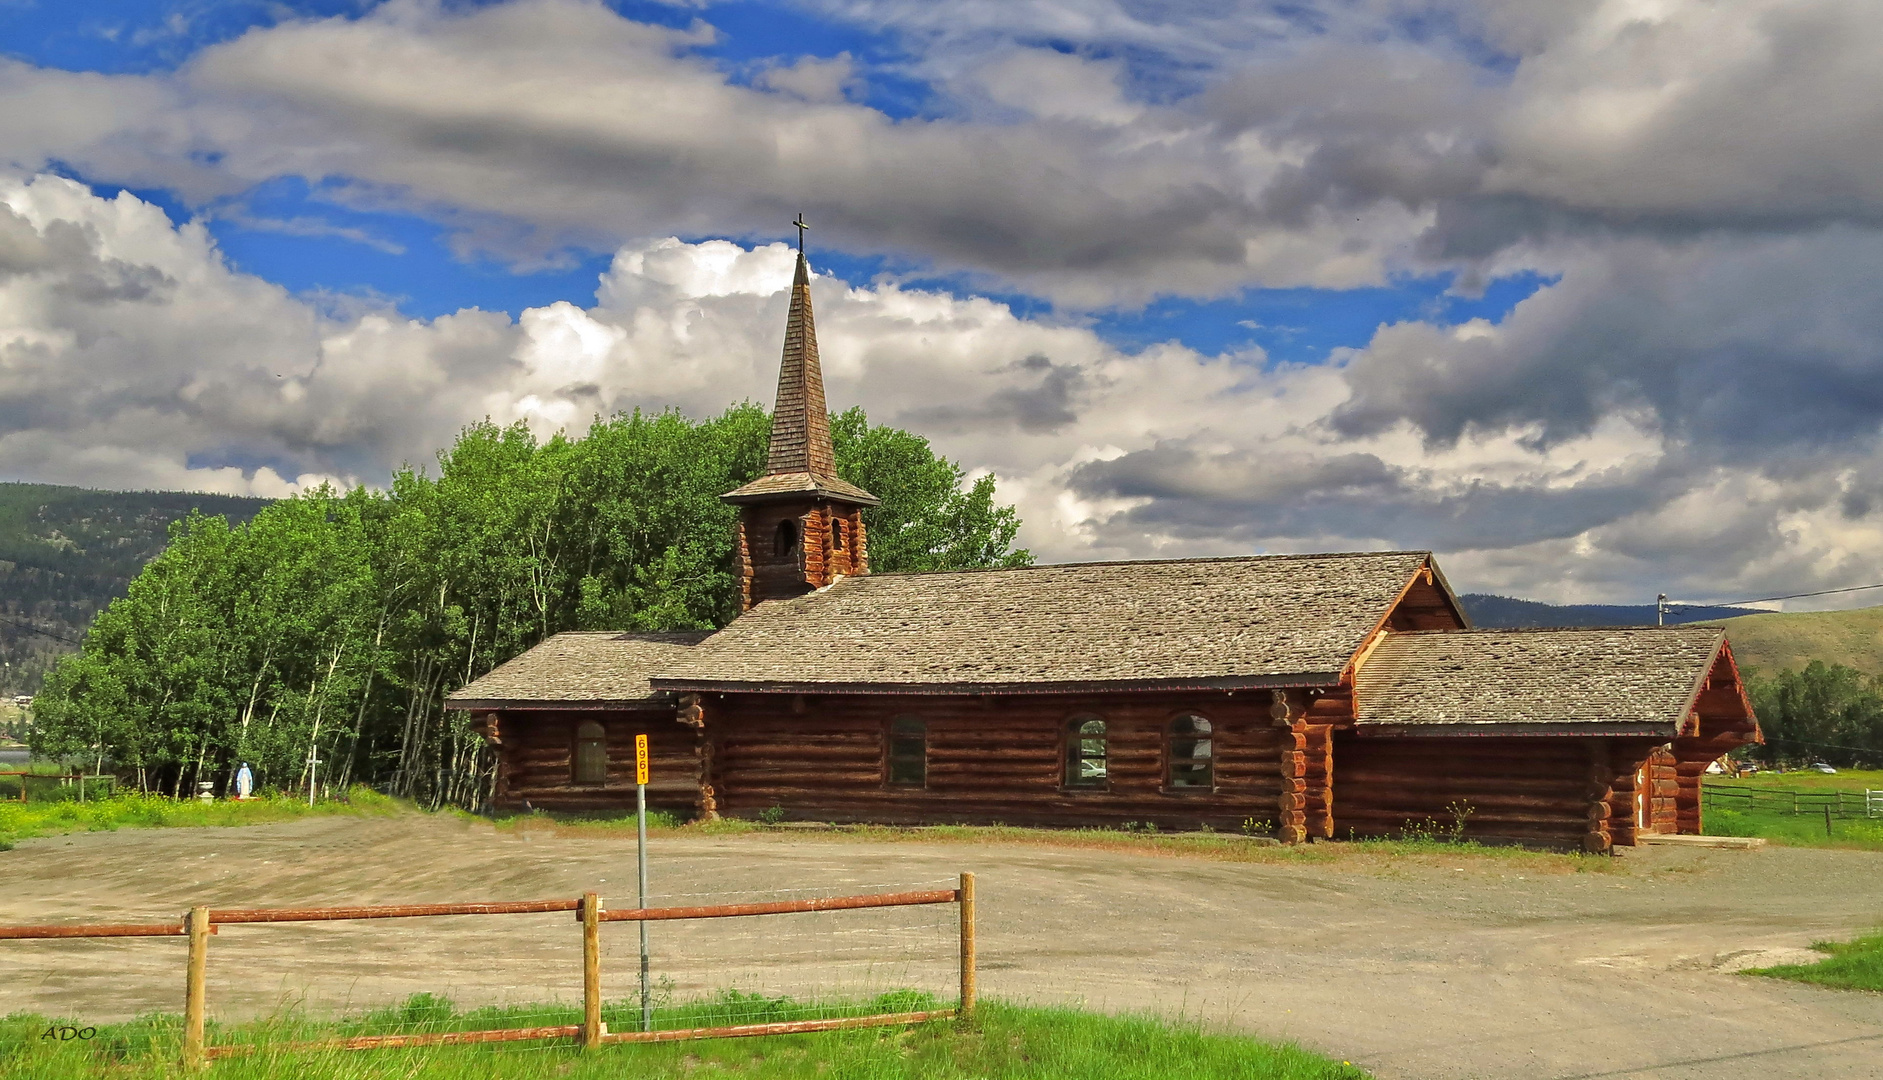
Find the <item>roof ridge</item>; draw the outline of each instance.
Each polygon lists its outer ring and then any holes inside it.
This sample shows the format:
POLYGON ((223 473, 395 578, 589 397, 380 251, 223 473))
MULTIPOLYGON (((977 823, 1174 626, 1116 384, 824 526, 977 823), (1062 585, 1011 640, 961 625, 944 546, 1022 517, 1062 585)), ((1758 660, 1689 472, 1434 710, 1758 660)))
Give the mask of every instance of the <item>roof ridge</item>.
POLYGON ((1467 629, 1442 629, 1391 631, 1392 636, 1400 637, 1419 636, 1454 636, 1462 634, 1482 635, 1487 634, 1638 631, 1661 632, 1700 629, 1724 631, 1724 627, 1711 623, 1697 622, 1663 626, 1636 625, 1574 626, 1516 627, 1474 627, 1467 629))
POLYGON ((1289 553, 1161 559, 1112 560, 1035 564, 1017 567, 987 567, 934 570, 873 572, 869 578, 886 578, 997 573, 1094 567, 1196 564, 1399 556, 1433 556, 1433 551, 1414 549, 1394 549, 1379 551, 1359 551, 1316 553, 1289 553))

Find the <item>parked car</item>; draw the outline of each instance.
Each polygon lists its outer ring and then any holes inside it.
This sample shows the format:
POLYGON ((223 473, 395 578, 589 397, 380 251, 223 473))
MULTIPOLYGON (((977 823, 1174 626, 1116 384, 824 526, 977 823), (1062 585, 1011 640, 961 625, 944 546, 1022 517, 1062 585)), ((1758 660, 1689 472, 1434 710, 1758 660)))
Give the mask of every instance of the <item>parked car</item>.
POLYGON ((1836 768, 1826 763, 1819 762, 1807 766, 1807 770, 1825 774, 1834 774, 1838 772, 1836 768))

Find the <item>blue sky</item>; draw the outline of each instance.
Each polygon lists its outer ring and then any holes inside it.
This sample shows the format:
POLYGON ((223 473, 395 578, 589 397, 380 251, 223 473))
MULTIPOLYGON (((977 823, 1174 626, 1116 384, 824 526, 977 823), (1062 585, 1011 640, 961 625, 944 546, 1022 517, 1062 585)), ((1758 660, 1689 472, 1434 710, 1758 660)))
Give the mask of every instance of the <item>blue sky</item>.
MULTIPOLYGON (((588 303, 612 252, 575 244, 523 265, 453 249, 451 225, 425 214, 361 208, 340 176, 321 184, 286 175, 256 184, 241 193, 194 205, 166 188, 128 187, 181 222, 202 217, 233 266, 310 297, 355 295, 393 303, 407 317, 430 318, 471 307, 512 313, 560 300, 588 303)), ((1243 289, 1226 298, 1161 297, 1149 303, 1064 311, 1045 298, 988 284, 985 275, 935 272, 919 255, 858 254, 821 246, 814 230, 812 243, 820 267, 858 283, 886 274, 907 285, 1000 298, 1025 316, 1075 318, 1127 351, 1173 340, 1207 353, 1264 350, 1273 361, 1324 361, 1335 349, 1363 347, 1380 325, 1414 319, 1459 322, 1478 317, 1496 322, 1549 279, 1526 271, 1493 282, 1476 296, 1454 293, 1452 272, 1396 275, 1389 285, 1336 289, 1243 289)), ((290 18, 355 17, 371 0, 90 0, 83 4, 14 0, 0 4, 0 41, 7 55, 49 68, 117 74, 173 71, 202 48, 290 18)), ((816 16, 787 4, 737 0, 703 9, 659 3, 615 2, 609 6, 628 18, 683 29, 702 18, 715 29, 715 40, 694 50, 718 62, 734 82, 748 82, 757 64, 782 58, 853 56, 869 73, 856 100, 899 120, 935 109, 933 90, 910 74, 916 60, 888 33, 816 16)), ((1153 85, 1170 78, 1171 63, 1117 49, 1141 84, 1153 85)), ((67 163, 62 171, 109 194, 120 188, 67 163)), ((760 243, 766 236, 682 232, 687 241, 725 236, 760 243)))

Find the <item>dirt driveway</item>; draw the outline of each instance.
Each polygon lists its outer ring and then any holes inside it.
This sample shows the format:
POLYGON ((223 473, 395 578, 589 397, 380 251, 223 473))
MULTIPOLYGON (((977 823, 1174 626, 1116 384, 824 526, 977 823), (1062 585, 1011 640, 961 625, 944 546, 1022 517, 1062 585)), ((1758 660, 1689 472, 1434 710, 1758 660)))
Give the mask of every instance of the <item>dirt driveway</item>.
MULTIPOLYGON (((1883 855, 1786 849, 1756 852, 1630 851, 1616 873, 1542 873, 1509 860, 1420 865, 1265 865, 1015 845, 976 846, 764 835, 655 840, 655 888, 660 895, 831 890, 944 880, 972 868, 980 880, 982 992, 1008 998, 1177 1013, 1303 1044, 1359 1063, 1385 1077, 1877 1078, 1883 1075, 1883 998, 1729 974, 1758 950, 1769 957, 1883 922, 1883 855)), ((0 923, 170 917, 195 902, 224 906, 528 898, 574 895, 590 887, 625 899, 633 882, 634 842, 509 832, 447 818, 410 815, 387 819, 321 819, 233 830, 131 830, 29 841, 0 856, 0 923)), ((226 929, 211 944, 211 1000, 220 1015, 268 1010, 285 999, 362 1004, 440 988, 461 1001, 569 999, 579 986, 574 922, 564 915, 226 929)), ((116 942, 5 942, 0 1013, 24 1010, 102 1020, 181 1003, 181 941, 147 939, 116 942)), ((944 988, 949 977, 950 909, 934 908, 910 922, 880 921, 847 939, 818 939, 754 919, 727 933, 687 938, 676 923, 659 928, 656 970, 727 970, 733 955, 774 950, 768 968, 747 973, 786 987, 793 972, 815 984, 840 968, 844 951, 892 954, 907 963, 890 978, 944 988)), ((611 938, 607 965, 626 996, 632 931, 611 938)))

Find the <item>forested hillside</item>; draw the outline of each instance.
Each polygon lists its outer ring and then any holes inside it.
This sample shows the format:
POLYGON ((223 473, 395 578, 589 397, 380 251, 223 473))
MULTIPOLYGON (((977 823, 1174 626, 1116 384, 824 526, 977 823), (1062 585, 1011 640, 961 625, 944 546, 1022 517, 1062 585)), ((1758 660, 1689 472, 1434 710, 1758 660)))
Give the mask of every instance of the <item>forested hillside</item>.
MULTIPOLYGON (((264 787, 377 783, 432 804, 481 805, 490 778, 488 750, 460 716, 442 712, 444 696, 553 633, 573 629, 673 630, 717 628, 738 612, 732 562, 734 511, 717 497, 755 477, 766 457, 770 420, 764 409, 746 405, 697 423, 677 413, 623 416, 597 423, 582 437, 536 440, 525 427, 471 426, 439 457, 436 472, 402 469, 387 490, 317 491, 269 505, 244 526, 215 517, 193 517, 91 627, 82 653, 59 662, 35 702, 37 751, 111 763, 141 786, 179 793, 200 779, 225 782, 240 762, 250 763, 264 787)), ((831 418, 839 469, 883 500, 864 512, 872 565, 880 571, 1023 565, 1031 558, 1012 544, 1020 524, 1012 508, 996 505, 992 478, 965 485, 962 471, 909 432, 869 424, 860 409, 831 418)))
POLYGON ((169 526, 194 511, 242 522, 252 518, 268 500, 179 492, 117 492, 24 483, 0 483, 0 696, 33 693, 56 657, 73 651, 99 610, 125 591, 130 581, 167 543, 169 526))

